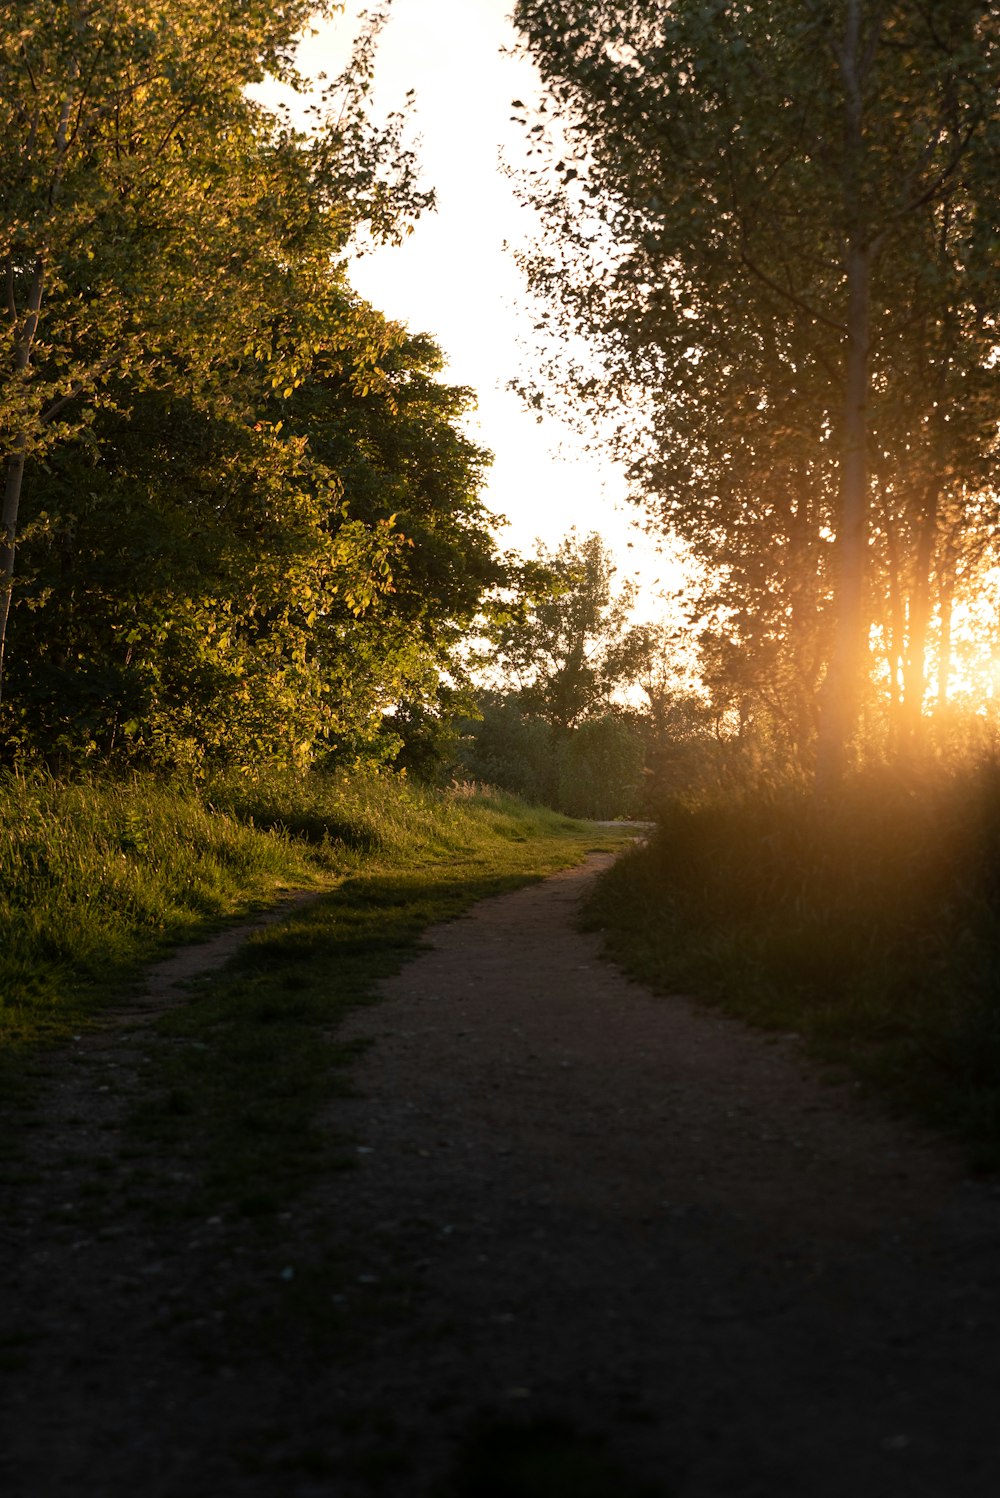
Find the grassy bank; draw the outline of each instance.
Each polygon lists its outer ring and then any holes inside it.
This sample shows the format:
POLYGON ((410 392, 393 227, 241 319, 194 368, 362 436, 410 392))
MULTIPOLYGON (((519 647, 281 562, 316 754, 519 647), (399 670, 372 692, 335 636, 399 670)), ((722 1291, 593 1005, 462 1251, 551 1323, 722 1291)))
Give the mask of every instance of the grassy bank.
POLYGON ((798 1033, 816 1056, 853 1074, 920 1118, 963 1139, 980 1168, 1000 1169, 1000 767, 987 762, 977 768, 858 778, 833 805, 820 805, 803 792, 775 790, 673 801, 663 809, 656 838, 618 863, 602 881, 589 908, 588 921, 605 929, 611 954, 633 973, 663 991, 694 993, 759 1026, 798 1033))
POLYGON ((37 1043, 65 1038, 138 980, 144 962, 168 945, 201 936, 294 886, 317 889, 319 899, 253 937, 226 968, 193 984, 188 1001, 158 1021, 160 1044, 149 1049, 141 1090, 130 1105, 122 1163, 125 1206, 171 1217, 222 1210, 267 1217, 337 1156, 338 1146, 322 1125, 322 1107, 343 1080, 351 1055, 338 1038, 337 1024, 350 1007, 373 1000, 375 983, 414 955, 426 926, 462 912, 473 901, 573 864, 592 846, 613 846, 622 839, 499 794, 470 789, 426 791, 394 777, 318 776, 219 780, 200 790, 139 778, 122 785, 9 780, 2 785, 4 886, 0 898, 0 1098, 17 1105, 7 1121, 30 1121, 39 1083, 60 1063, 37 1043), (162 1161, 174 1160, 173 1177, 191 1184, 165 1191, 162 1161))
POLYGON ((488 880, 531 876, 577 857, 582 828, 509 799, 423 791, 391 777, 319 776, 221 780, 200 789, 138 777, 123 783, 73 783, 7 777, 0 785, 0 1049, 63 1034, 132 979, 142 962, 171 944, 207 933, 215 924, 271 902, 282 888, 334 886, 363 868, 429 870, 456 861, 488 880))

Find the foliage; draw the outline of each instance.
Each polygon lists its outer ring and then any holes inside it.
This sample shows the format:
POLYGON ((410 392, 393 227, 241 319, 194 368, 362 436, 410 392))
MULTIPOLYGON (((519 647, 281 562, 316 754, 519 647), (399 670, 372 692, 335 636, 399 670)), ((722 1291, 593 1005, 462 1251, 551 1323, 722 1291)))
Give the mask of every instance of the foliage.
POLYGON ((479 495, 493 457, 467 437, 460 426, 474 405, 474 392, 442 382, 442 352, 427 335, 410 335, 390 325, 384 349, 364 389, 343 359, 318 361, 310 378, 281 409, 284 423, 308 439, 311 453, 339 476, 350 515, 370 525, 393 517, 410 543, 394 568, 391 607, 432 646, 447 625, 444 644, 452 645, 480 608, 483 591, 503 584, 508 576, 496 554, 492 531, 499 518, 486 510, 479 495))
MULTIPOLYGON (((357 297, 346 280, 345 252, 355 237, 397 241, 432 197, 418 186, 400 115, 376 127, 367 115, 379 18, 367 22, 346 72, 323 92, 306 134, 252 100, 246 88, 269 72, 297 88, 292 45, 311 7, 234 2, 234 14, 209 15, 181 0, 151 7, 65 0, 50 35, 37 8, 23 0, 4 57, 12 88, 6 102, 11 175, 0 205, 11 296, 8 373, 1 373, 4 451, 8 459, 7 573, 22 509, 20 581, 3 725, 9 758, 58 768, 99 762, 205 771, 212 764, 305 766, 318 757, 388 762, 403 746, 402 726, 446 714, 463 677, 456 647, 487 591, 514 579, 497 554, 479 495, 489 457, 459 429, 471 396, 441 381, 442 356, 428 338, 412 338, 357 297)), ((2 639, 11 597, 3 593, 2 639)))
POLYGON ((134 394, 128 419, 103 413, 94 424, 95 445, 68 444, 52 455, 31 493, 31 512, 21 548, 21 584, 15 618, 19 647, 8 668, 7 733, 22 758, 43 755, 50 765, 125 762, 197 769, 214 760, 247 766, 264 759, 291 764, 309 762, 316 743, 337 732, 363 736, 372 713, 333 695, 315 639, 320 615, 329 634, 369 603, 400 544, 398 532, 384 522, 369 527, 344 516, 337 477, 314 462, 305 443, 265 425, 200 410, 190 400, 134 394))
POLYGON ((326 354, 290 397, 261 395, 248 411, 206 409, 189 397, 132 391, 127 414, 100 413, 92 428, 94 443, 65 443, 35 479, 21 549, 17 652, 9 665, 8 733, 23 757, 34 753, 56 767, 98 760, 204 770, 206 764, 308 763, 317 756, 392 758, 402 736, 386 730, 386 709, 411 714, 448 704, 442 674, 485 589, 511 577, 497 556, 478 492, 487 459, 457 427, 468 397, 437 379, 441 357, 429 340, 412 340, 370 311, 371 330, 380 326, 380 363, 372 365, 353 347, 326 354), (361 374, 375 386, 362 394, 361 374))
POLYGON ((293 385, 315 339, 351 332, 351 308, 328 308, 325 294, 344 280, 330 262, 362 223, 382 237, 399 237, 402 221, 429 201, 415 189, 413 159, 401 146, 397 119, 379 133, 367 123, 364 100, 370 83, 370 39, 359 48, 347 73, 332 84, 319 108, 320 121, 309 137, 293 130, 249 99, 246 87, 270 73, 294 85, 293 53, 298 34, 318 5, 312 0, 226 0, 210 12, 188 0, 60 0, 58 6, 15 0, 2 30, 4 191, 0 244, 14 300, 4 354, 31 360, 3 382, 4 430, 23 434, 31 452, 43 449, 86 422, 110 377, 132 372, 169 383, 171 361, 182 354, 188 379, 238 350, 278 387, 293 385), (35 279, 40 300, 35 325, 19 307, 33 305, 35 279))
POLYGON ((346 290, 342 258, 351 236, 362 228, 381 239, 399 238, 405 222, 430 201, 416 186, 414 158, 402 145, 399 117, 377 130, 366 119, 373 51, 369 31, 344 76, 329 87, 314 130, 303 135, 252 101, 246 89, 270 72, 295 85, 292 54, 296 36, 315 6, 307 0, 228 0, 209 11, 186 0, 61 0, 57 7, 18 0, 0 25, 0 250, 7 295, 7 318, 0 348, 0 450, 6 461, 0 645, 5 637, 24 466, 73 436, 88 439, 97 414, 149 386, 239 417, 264 385, 290 395, 319 351, 352 349, 356 365, 377 359, 384 324, 346 290))
POLYGON ((339 636, 328 633, 323 645, 328 675, 336 677, 340 699, 368 703, 369 724, 380 722, 386 751, 400 747, 411 767, 423 758, 426 773, 432 774, 428 754, 431 739, 448 740, 451 720, 465 703, 464 647, 467 633, 495 589, 521 587, 521 570, 513 558, 499 556, 492 531, 500 519, 485 508, 480 495, 492 456, 466 437, 461 426, 475 399, 471 391, 443 383, 441 350, 425 335, 412 336, 389 324, 390 339, 367 388, 360 389, 343 363, 321 363, 283 410, 289 428, 308 440, 311 455, 336 474, 344 496, 345 516, 372 529, 389 526, 403 541, 391 559, 389 586, 377 590, 361 618, 344 621, 339 636))
POLYGON ((755 6, 682 0, 666 8, 620 0, 521 0, 514 14, 548 91, 531 123, 532 157, 523 192, 542 215, 543 238, 523 262, 539 302, 548 372, 571 406, 604 428, 612 418, 635 484, 666 528, 679 532, 714 578, 707 645, 716 679, 749 709, 772 711, 765 689, 777 681, 788 731, 808 750, 817 735, 815 700, 820 687, 827 758, 836 761, 856 713, 870 623, 891 615, 890 676, 920 711, 930 597, 938 590, 942 641, 950 614, 950 551, 961 553, 966 519, 993 504, 981 496, 996 434, 995 199, 989 184, 999 143, 997 29, 986 5, 876 5, 863 0, 771 0, 755 6))
POLYGON ((905 1106, 965 1139, 980 1164, 1000 1164, 1000 953, 1000 884, 1000 768, 993 757, 975 766, 934 764, 909 775, 870 773, 848 782, 834 802, 822 803, 799 786, 734 781, 700 794, 666 798, 654 840, 612 869, 593 903, 589 918, 609 932, 609 951, 637 975, 666 992, 695 991, 747 1020, 800 1035, 819 1057, 846 1066, 905 1106))
POLYGON ((558 730, 569 730, 596 712, 606 710, 617 688, 634 682, 650 653, 650 631, 628 623, 636 592, 628 581, 617 591, 612 584, 615 570, 610 553, 597 532, 580 539, 574 530, 553 550, 537 542, 536 551, 542 588, 497 617, 491 634, 491 659, 496 673, 515 685, 522 706, 558 730))
POLYGON ((616 589, 612 556, 596 532, 581 539, 574 529, 554 550, 536 542, 536 561, 522 569, 520 592, 497 596, 486 624, 489 646, 481 674, 491 685, 476 694, 477 715, 465 725, 465 739, 456 752, 460 772, 574 815, 605 819, 636 814, 643 802, 643 764, 649 736, 641 715, 615 699, 653 669, 654 658, 663 658, 663 630, 630 623, 636 588, 628 582, 616 589))
POLYGON ((519 697, 482 693, 478 700, 481 717, 469 723, 457 751, 458 773, 499 787, 536 804, 550 805, 569 815, 605 820, 642 814, 644 802, 643 766, 649 738, 641 715, 619 709, 592 715, 574 728, 557 731, 547 721, 530 711, 519 697))

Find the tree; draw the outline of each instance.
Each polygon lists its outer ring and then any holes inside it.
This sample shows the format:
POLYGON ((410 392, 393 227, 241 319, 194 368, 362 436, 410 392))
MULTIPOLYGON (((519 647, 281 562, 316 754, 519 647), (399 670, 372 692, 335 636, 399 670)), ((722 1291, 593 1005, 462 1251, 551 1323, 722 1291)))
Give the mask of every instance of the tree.
POLYGON ((198 768, 207 763, 305 765, 337 739, 362 740, 377 728, 367 695, 337 690, 327 636, 348 631, 389 582, 402 539, 386 520, 369 523, 345 515, 339 477, 315 459, 302 439, 236 413, 207 412, 194 401, 147 390, 129 395, 127 416, 105 409, 94 418, 92 442, 66 442, 53 451, 31 490, 40 512, 23 529, 17 612, 27 626, 10 660, 4 736, 21 757, 40 757, 55 768, 91 762, 198 768))
POLYGON ((359 391, 349 368, 336 359, 319 360, 311 376, 280 411, 287 428, 308 439, 310 452, 338 475, 349 516, 370 526, 391 520, 408 543, 393 563, 392 591, 378 598, 366 622, 377 630, 396 620, 403 626, 408 652, 419 654, 434 698, 442 671, 461 674, 456 649, 481 608, 485 593, 513 582, 513 571, 497 553, 493 532, 499 518, 487 511, 480 496, 492 457, 464 434, 460 427, 474 400, 472 392, 442 381, 443 356, 430 337, 410 335, 397 325, 387 324, 385 348, 368 384, 359 391))
POLYGON ((489 458, 459 430, 469 394, 440 382, 441 354, 427 338, 413 338, 369 309, 368 337, 381 327, 379 362, 372 365, 367 347, 324 351, 294 391, 260 390, 250 410, 220 410, 154 389, 117 393, 115 407, 97 414, 88 441, 68 441, 52 453, 33 490, 37 514, 23 529, 18 610, 34 624, 11 662, 8 737, 56 766, 91 760, 197 767, 207 761, 249 766, 262 760, 303 766, 321 757, 392 759, 403 744, 447 735, 448 723, 461 709, 462 664, 455 649, 490 588, 512 583, 511 567, 498 556, 479 493, 489 458))
POLYGON ((997 535, 994 475, 1000 386, 992 353, 996 255, 986 249, 975 210, 977 196, 945 203, 913 231, 925 237, 893 256, 895 284, 905 287, 909 319, 896 336, 891 367, 876 366, 872 397, 873 547, 874 618, 888 636, 896 737, 903 748, 918 739, 927 690, 927 667, 935 590, 947 589, 946 574, 974 569, 987 537, 997 535), (881 617, 876 602, 880 591, 887 601, 881 617))
POLYGON ((12 0, 0 22, 0 258, 4 278, 6 318, 0 349, 0 451, 6 472, 0 543, 0 669, 10 608, 15 546, 25 464, 86 430, 120 391, 145 385, 201 391, 227 406, 243 382, 293 389, 317 347, 364 341, 365 308, 343 296, 343 273, 334 262, 361 221, 385 238, 400 234, 402 221, 430 201, 415 185, 413 156, 401 149, 398 118, 380 132, 367 127, 365 105, 372 57, 370 32, 327 100, 332 109, 309 137, 292 129, 251 101, 246 89, 269 73, 295 84, 292 56, 296 38, 320 0, 225 0, 209 8, 192 0, 30 0, 12 0))
POLYGON ((581 540, 573 530, 553 551, 538 542, 537 551, 542 588, 499 617, 492 639, 493 660, 501 675, 515 684, 522 706, 558 730, 569 730, 608 705, 617 688, 636 681, 650 653, 651 631, 628 622, 635 599, 635 586, 627 582, 616 591, 613 584, 615 568, 610 554, 598 534, 592 533, 581 540))
MULTIPOLYGON (((992 6, 957 0, 930 8, 905 0, 713 0, 677 0, 669 6, 618 0, 520 0, 514 15, 550 96, 533 127, 544 165, 525 189, 545 222, 542 245, 524 261, 549 326, 561 335, 552 366, 556 379, 594 414, 618 404, 620 445, 631 459, 636 487, 694 547, 709 535, 708 559, 724 550, 750 494, 786 512, 803 545, 790 546, 776 525, 770 535, 792 564, 781 591, 787 608, 803 613, 789 592, 808 550, 823 580, 818 602, 823 680, 817 766, 823 784, 837 781, 857 715, 866 665, 869 623, 870 446, 876 394, 888 412, 901 387, 894 370, 916 318, 935 331, 922 345, 937 369, 956 352, 935 326, 945 307, 973 307, 962 367, 981 370, 996 332, 985 287, 996 284, 996 261, 986 249, 995 213, 986 186, 997 143, 998 32, 992 6), (566 363, 567 332, 589 338, 595 358, 566 363), (951 226, 947 255, 937 253, 946 218, 951 226), (559 125, 545 132, 551 102, 559 125), (932 263, 945 280, 933 286, 932 263)), ((937 380, 930 380, 922 415, 932 409, 937 380)))

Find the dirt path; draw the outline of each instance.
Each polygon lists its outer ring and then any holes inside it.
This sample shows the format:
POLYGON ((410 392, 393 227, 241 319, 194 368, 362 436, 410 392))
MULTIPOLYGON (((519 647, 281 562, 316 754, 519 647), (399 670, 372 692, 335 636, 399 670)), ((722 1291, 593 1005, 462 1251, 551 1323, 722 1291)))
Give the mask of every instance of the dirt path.
MULTIPOLYGON (((0 1429, 0 1489, 11 1498, 198 1498, 430 1498, 625 1498, 637 1492, 681 1498, 993 1498, 1000 1469, 1000 1198, 994 1185, 968 1183, 947 1152, 813 1076, 789 1044, 771 1044, 684 1001, 652 998, 598 959, 599 940, 574 931, 576 899, 604 857, 494 901, 431 934, 431 948, 385 986, 385 1003, 357 1014, 351 1029, 376 1041, 357 1069, 358 1096, 330 1104, 331 1124, 354 1132, 357 1170, 329 1174, 315 1196, 268 1229, 222 1219, 178 1225, 129 1208, 92 1115, 68 1155, 67 1122, 40 1138, 0 1228, 8 1368, 0 1429), (71 1221, 87 1180, 109 1180, 103 1227, 84 1233, 71 1221)), ((126 1074, 113 1089, 88 1062, 85 1090, 142 1088, 138 1036, 124 1061, 109 1045, 105 1064, 126 1074)), ((158 1162, 153 1191, 169 1197, 172 1162, 158 1162)))

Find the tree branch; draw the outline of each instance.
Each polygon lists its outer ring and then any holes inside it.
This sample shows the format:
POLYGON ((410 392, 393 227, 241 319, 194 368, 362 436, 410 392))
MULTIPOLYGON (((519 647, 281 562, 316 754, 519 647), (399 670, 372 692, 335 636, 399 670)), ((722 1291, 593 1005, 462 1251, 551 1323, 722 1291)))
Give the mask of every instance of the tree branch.
POLYGON ((862 53, 859 66, 859 81, 864 82, 874 62, 880 40, 888 9, 887 0, 883 0, 877 7, 875 15, 872 21, 870 32, 862 53))
POLYGON ((7 253, 5 267, 5 295, 7 315, 12 329, 16 329, 19 320, 16 299, 14 281, 13 254, 7 253))
POLYGON ((846 334, 846 325, 832 318, 813 306, 797 294, 783 287, 765 272, 742 250, 740 254, 740 261, 748 270, 778 295, 790 303, 812 320, 821 323, 841 335, 846 334))
POLYGON ((891 217, 899 220, 935 199, 946 183, 956 170, 965 154, 972 137, 981 122, 981 117, 977 116, 968 128, 959 144, 955 147, 951 159, 922 193, 899 207, 891 217))
POLYGON ((22 60, 23 59, 29 82, 33 93, 37 98, 39 93, 38 84, 31 65, 28 51, 26 46, 22 46, 21 51, 22 60))
POLYGON ((71 388, 38 416, 40 424, 48 424, 61 412, 104 375, 122 363, 125 355, 120 352, 98 363, 84 376, 76 381, 71 388))
POLYGON ((32 349, 40 315, 44 284, 44 265, 40 255, 36 260, 29 299, 16 349, 16 367, 19 374, 27 368, 30 362, 32 349))

